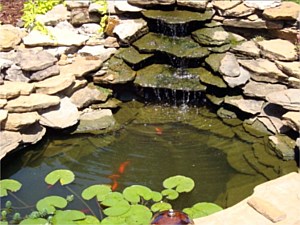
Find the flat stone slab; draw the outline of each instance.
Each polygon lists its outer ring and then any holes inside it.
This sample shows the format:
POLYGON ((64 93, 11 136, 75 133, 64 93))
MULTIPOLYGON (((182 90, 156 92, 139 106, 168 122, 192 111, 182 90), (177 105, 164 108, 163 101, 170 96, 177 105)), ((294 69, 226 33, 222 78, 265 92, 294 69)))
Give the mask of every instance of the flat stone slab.
POLYGON ((258 197, 268 202, 273 205, 277 209, 286 214, 286 218, 275 224, 284 225, 296 225, 299 221, 299 207, 295 207, 299 205, 299 196, 300 178, 300 174, 295 172, 286 175, 259 185, 254 188, 254 193, 249 197, 237 204, 224 210, 211 215, 206 217, 199 218, 194 220, 195 225, 224 225, 224 221, 229 225, 239 224, 248 225, 258 224, 265 225, 275 225, 272 221, 255 210, 246 202, 252 197, 258 197))
POLYGON ((266 98, 270 103, 274 103, 275 104, 280 105, 284 108, 290 110, 299 111, 300 109, 300 97, 299 99, 300 93, 300 89, 288 89, 275 93, 277 94, 272 93, 267 95, 266 98))
POLYGON ((264 10, 263 15, 266 18, 270 20, 297 20, 297 19, 299 16, 300 9, 300 5, 294 2, 288 1, 289 2, 283 1, 280 6, 273 8, 269 8, 264 10))
POLYGON ((176 0, 150 0, 146 1, 142 0, 128 0, 128 2, 129 4, 143 7, 143 6, 147 6, 164 5, 171 5, 175 4, 176 0))
POLYGON ((17 98, 8 101, 5 107, 5 109, 9 111, 10 112, 29 112, 38 110, 46 108, 57 105, 60 103, 60 98, 56 96, 51 96, 44 94, 39 94, 35 93, 27 96, 20 96, 17 98))
POLYGON ((298 79, 300 79, 300 61, 288 62, 276 61, 275 63, 277 67, 285 73, 298 79))
POLYGON ((288 112, 282 116, 283 120, 285 121, 288 126, 299 132, 300 130, 300 112, 295 112, 289 111, 291 112, 288 112))
POLYGON ((37 112, 29 112, 27 113, 9 113, 6 120, 5 121, 4 120, 3 127, 5 130, 18 131, 22 128, 30 125, 35 123, 35 122, 39 121, 40 117, 37 112))
POLYGON ((1 130, 0 133, 0 159, 1 159, 9 152, 17 148, 19 144, 22 140, 21 134, 19 132, 9 131, 5 131, 1 130))
POLYGON ((235 106, 241 110, 243 111, 254 115, 260 113, 264 103, 264 101, 255 100, 251 99, 244 99, 240 96, 226 96, 225 99, 225 103, 235 106))
POLYGON ((0 26, 0 51, 5 50, 10 50, 20 43, 21 42, 22 32, 20 29, 9 24, 5 24, 0 26))
POLYGON ((211 46, 220 46, 229 43, 231 38, 230 34, 227 32, 221 27, 214 27, 212 28, 202 28, 192 32, 192 36, 196 41, 202 45, 211 46))
POLYGON ((257 46, 254 41, 250 40, 251 41, 247 41, 243 42, 240 44, 231 48, 231 50, 232 52, 247 56, 253 57, 257 58, 260 57, 260 50, 257 46))

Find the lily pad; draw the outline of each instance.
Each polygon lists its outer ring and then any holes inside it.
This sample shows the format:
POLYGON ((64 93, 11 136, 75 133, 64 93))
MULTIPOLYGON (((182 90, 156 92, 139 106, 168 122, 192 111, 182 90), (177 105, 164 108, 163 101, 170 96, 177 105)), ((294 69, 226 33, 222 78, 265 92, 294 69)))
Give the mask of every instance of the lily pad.
POLYGON ((162 211, 172 209, 172 205, 168 203, 164 202, 160 202, 156 203, 151 206, 151 210, 154 212, 162 211))
POLYGON ((179 197, 179 193, 175 190, 171 189, 166 189, 162 191, 162 195, 164 196, 168 196, 166 198, 170 200, 174 200, 178 198, 179 197))
POLYGON ((49 196, 42 199, 37 202, 36 207, 38 210, 38 211, 42 212, 46 210, 48 214, 49 213, 54 213, 56 210, 56 208, 65 208, 67 205, 67 200, 62 197, 58 196, 49 196))
POLYGON ((192 219, 197 218, 207 216, 217 212, 223 210, 221 207, 213 203, 201 202, 203 203, 198 203, 192 206, 191 208, 187 208, 183 209, 183 212, 187 213, 192 219))
POLYGON ((45 182, 48 184, 53 185, 57 182, 60 181, 61 185, 66 185, 74 181, 75 177, 74 173, 72 171, 63 169, 58 169, 60 170, 55 170, 49 173, 45 178, 45 182))
POLYGON ((0 225, 8 225, 8 222, 6 221, 0 221, 0 225))
POLYGON ((33 218, 29 218, 22 220, 20 223, 20 225, 44 225, 48 223, 49 222, 45 219, 43 218, 39 218, 31 219, 33 218))
POLYGON ((53 225, 60 225, 64 224, 69 225, 75 225, 77 224, 76 221, 84 220, 86 217, 84 213, 77 210, 66 210, 64 211, 58 210, 53 217, 52 221, 53 225))
POLYGON ((101 203, 102 205, 107 206, 112 206, 117 204, 121 201, 125 199, 124 198, 122 194, 118 192, 110 192, 112 193, 108 193, 105 197, 105 198, 101 203))
POLYGON ((191 178, 180 175, 176 175, 178 176, 175 176, 168 178, 163 181, 163 186, 168 189, 176 188, 175 190, 180 193, 185 192, 189 192, 194 188, 195 184, 193 180, 191 178))
POLYGON ((122 200, 120 201, 116 204, 111 207, 107 208, 108 209, 103 210, 103 213, 108 216, 120 216, 124 214, 129 211, 131 206, 129 204, 126 200, 122 200))
POLYGON ((112 192, 110 186, 106 185, 93 185, 85 189, 82 193, 82 195, 83 199, 88 200, 93 199, 91 198, 97 197, 98 202, 99 201, 103 201, 105 199, 106 195, 112 192))
POLYGON ((100 225, 100 221, 95 217, 93 216, 87 215, 85 219, 83 220, 76 221, 76 224, 81 225, 100 225))
POLYGON ((22 184, 19 182, 15 180, 11 179, 3 179, 5 180, 0 180, 0 197, 6 196, 8 195, 7 191, 15 192, 19 190, 21 188, 22 184))
POLYGON ((154 202, 158 202, 162 200, 162 194, 158 192, 154 191, 152 191, 152 199, 154 202))
POLYGON ((101 225, 129 225, 126 222, 124 217, 108 217, 104 218, 101 222, 101 225))
POLYGON ((138 185, 132 185, 132 186, 125 188, 123 192, 123 195, 125 199, 132 203, 136 203, 140 202, 140 197, 141 197, 146 200, 150 200, 152 197, 152 193, 151 189, 148 188, 144 186, 138 185))
POLYGON ((150 224, 151 218, 152 218, 152 214, 150 210, 146 207, 142 205, 132 205, 130 209, 130 210, 123 216, 127 218, 124 220, 128 223, 126 224, 135 225, 141 225, 150 224))

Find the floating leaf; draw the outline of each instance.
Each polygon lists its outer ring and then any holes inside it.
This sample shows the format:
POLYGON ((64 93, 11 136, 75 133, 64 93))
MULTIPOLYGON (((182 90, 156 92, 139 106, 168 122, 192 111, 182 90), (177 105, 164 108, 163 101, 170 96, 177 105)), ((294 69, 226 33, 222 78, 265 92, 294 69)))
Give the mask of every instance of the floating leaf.
POLYGON ((70 183, 74 181, 75 177, 74 173, 72 171, 64 169, 58 169, 60 170, 55 170, 49 173, 45 178, 45 182, 48 184, 53 185, 59 180, 61 184, 61 185, 65 185, 70 183))
POLYGON ((128 225, 125 220, 125 217, 108 217, 104 218, 101 222, 101 225, 128 225))
POLYGON ((0 225, 8 225, 8 222, 6 221, 0 221, 0 225))
POLYGON ((22 184, 19 182, 15 180, 11 179, 3 179, 5 180, 0 180, 0 197, 7 196, 7 191, 15 192, 19 190, 21 188, 22 184))
POLYGON ((104 210, 103 211, 105 215, 110 216, 119 216, 124 214, 130 210, 130 206, 128 202, 126 200, 122 200, 120 201, 116 204, 104 210))
POLYGON ((152 191, 152 200, 156 202, 158 202, 162 200, 162 194, 158 192, 154 191, 152 191))
POLYGON ((110 192, 112 193, 108 193, 105 197, 105 198, 101 203, 102 205, 107 206, 112 206, 117 204, 121 201, 124 200, 123 195, 121 193, 117 192, 110 192))
POLYGON ((190 208, 186 208, 182 211, 188 214, 192 219, 197 218, 207 216, 219 211, 223 210, 221 207, 213 203, 201 202, 203 203, 198 203, 194 205, 190 208))
POLYGON ((178 176, 175 176, 165 179, 163 183, 163 186, 168 189, 176 188, 175 190, 180 193, 185 192, 189 192, 194 188, 195 184, 193 180, 191 178, 180 175, 176 175, 178 176))
POLYGON ((77 210, 66 210, 64 211, 58 210, 53 217, 52 220, 53 225, 77 225, 76 222, 80 220, 84 220, 86 217, 84 213, 77 210))
POLYGON ((95 197, 97 197, 98 202, 99 201, 103 201, 104 200, 106 195, 112 192, 110 186, 106 185, 93 185, 87 188, 82 192, 82 196, 85 200, 89 200, 95 197))
POLYGON ((166 198, 170 200, 174 200, 178 198, 179 197, 179 193, 176 191, 172 189, 166 189, 162 191, 162 195, 164 196, 168 196, 166 198))
POLYGON ((124 189, 123 194, 124 198, 130 202, 135 203, 141 202, 140 201, 140 197, 143 197, 143 199, 148 200, 150 200, 152 197, 152 193, 151 189, 148 188, 144 186, 140 185, 133 185, 124 189))
POLYGON ((89 215, 88 214, 84 220, 74 221, 77 223, 75 224, 82 225, 100 225, 100 222, 96 217, 89 215))
POLYGON ((48 221, 46 219, 42 218, 37 218, 31 219, 33 218, 28 218, 23 220, 22 220, 19 225, 44 225, 48 223, 48 221))
POLYGON ((152 218, 152 212, 146 207, 142 205, 132 205, 129 211, 124 215, 126 223, 130 225, 141 225, 150 224, 150 222, 152 218))
POLYGON ((51 213, 50 214, 55 212, 56 208, 63 208, 67 206, 67 200, 59 196, 49 196, 42 199, 37 202, 36 207, 37 208, 39 212, 44 212, 46 209, 47 213, 51 213))
POLYGON ((151 206, 151 210, 154 212, 156 212, 166 210, 172 209, 172 205, 168 203, 164 202, 157 202, 159 203, 155 203, 151 206))

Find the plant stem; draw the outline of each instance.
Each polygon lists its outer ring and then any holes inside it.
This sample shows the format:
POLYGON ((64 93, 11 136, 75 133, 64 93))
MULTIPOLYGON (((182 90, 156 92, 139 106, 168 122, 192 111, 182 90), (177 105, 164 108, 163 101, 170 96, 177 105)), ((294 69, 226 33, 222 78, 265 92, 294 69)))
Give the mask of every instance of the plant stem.
POLYGON ((67 186, 65 187, 75 196, 88 208, 93 215, 93 216, 97 217, 96 216, 94 212, 84 200, 74 191, 69 187, 67 186))
POLYGON ((8 193, 12 196, 24 206, 29 208, 30 206, 24 202, 24 201, 19 198, 14 194, 11 192, 8 193))

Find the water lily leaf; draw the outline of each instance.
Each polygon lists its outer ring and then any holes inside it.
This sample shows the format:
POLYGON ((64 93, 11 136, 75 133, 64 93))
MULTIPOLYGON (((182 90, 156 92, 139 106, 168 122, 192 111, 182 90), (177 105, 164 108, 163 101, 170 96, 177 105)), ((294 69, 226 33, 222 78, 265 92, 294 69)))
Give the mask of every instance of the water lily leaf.
POLYGON ((146 200, 150 200, 152 197, 152 193, 151 189, 148 188, 144 186, 140 185, 133 185, 124 189, 123 194, 124 198, 130 202, 135 203, 136 203, 140 202, 140 197, 141 197, 146 200))
POLYGON ((104 218, 101 222, 101 225, 129 225, 126 222, 124 217, 108 217, 104 218))
POLYGON ((8 222, 6 221, 0 221, 0 225, 8 225, 8 222))
POLYGON ((0 180, 0 197, 6 196, 8 195, 7 191, 15 192, 19 190, 21 188, 22 184, 19 182, 15 180, 11 179, 3 179, 5 180, 0 180))
POLYGON ((29 218, 22 220, 20 223, 20 225, 44 225, 48 223, 48 221, 46 219, 42 218, 36 218, 34 219, 29 218))
POLYGON ((57 196, 49 196, 42 199, 37 202, 36 207, 38 210, 38 211, 42 212, 46 210, 48 214, 49 213, 54 213, 56 210, 56 208, 63 208, 67 206, 67 201, 63 197, 57 196))
POLYGON ((132 225, 141 225, 150 224, 150 222, 152 218, 152 213, 146 206, 140 205, 132 205, 129 211, 124 215, 126 223, 132 225))
POLYGON ((176 191, 172 189, 166 189, 162 191, 162 195, 165 196, 166 196, 166 198, 170 200, 174 200, 178 198, 179 197, 179 193, 176 191))
POLYGON ((194 205, 190 208, 186 208, 182 211, 188 214, 192 219, 197 218, 207 216, 219 211, 223 210, 222 207, 219 206, 213 203, 201 202, 203 203, 198 203, 194 205))
POLYGON ((100 222, 96 217, 89 215, 88 214, 84 220, 75 221, 77 225, 100 225, 100 222))
POLYGON ((124 214, 130 210, 130 206, 128 202, 126 200, 122 200, 120 201, 116 204, 111 207, 107 208, 108 209, 103 210, 103 213, 108 216, 119 216, 124 214))
POLYGON ((158 202, 162 200, 162 194, 158 192, 154 191, 152 191, 152 200, 156 202, 158 202))
POLYGON ((172 205, 168 203, 164 202, 157 202, 159 203, 155 203, 151 206, 151 210, 154 212, 162 211, 172 209, 172 205))
POLYGON ((86 200, 89 200, 95 197, 97 197, 98 202, 99 201, 103 201, 104 200, 106 195, 112 192, 112 191, 109 185, 92 185, 84 190, 81 195, 82 195, 82 198, 86 200))
POLYGON ((194 188, 195 184, 193 180, 191 178, 180 175, 175 176, 171 177, 170 177, 164 180, 163 182, 163 186, 168 189, 176 188, 175 190, 180 193, 185 192, 189 192, 194 188))
POLYGON ((48 184, 53 185, 57 182, 60 181, 61 185, 66 185, 74 181, 75 177, 74 173, 72 171, 64 169, 58 169, 60 170, 55 170, 49 173, 45 178, 45 182, 48 184))
POLYGON ((123 195, 119 192, 110 192, 112 193, 108 193, 105 197, 105 198, 101 203, 102 205, 107 206, 112 206, 118 204, 119 202, 124 200, 123 195))
POLYGON ((63 225, 61 224, 68 225, 77 225, 76 221, 83 220, 87 217, 86 216, 84 213, 77 210, 69 210, 61 211, 63 210, 58 210, 53 217, 52 220, 53 225, 63 225))

